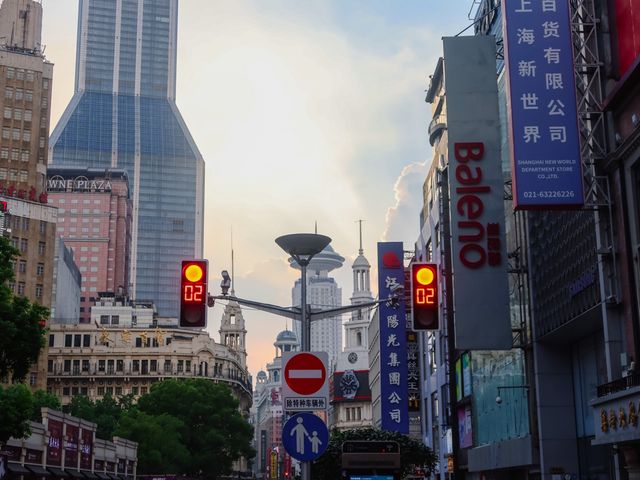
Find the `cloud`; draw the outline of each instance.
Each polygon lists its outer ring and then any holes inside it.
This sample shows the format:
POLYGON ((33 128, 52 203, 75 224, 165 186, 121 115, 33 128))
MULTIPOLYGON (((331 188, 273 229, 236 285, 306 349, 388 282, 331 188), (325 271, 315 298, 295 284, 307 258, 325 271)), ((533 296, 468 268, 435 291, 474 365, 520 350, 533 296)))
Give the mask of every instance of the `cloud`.
POLYGON ((410 249, 419 234, 419 215, 423 205, 423 186, 428 170, 429 160, 421 163, 413 163, 405 166, 394 184, 394 195, 395 201, 394 205, 388 208, 385 218, 385 229, 382 238, 387 241, 405 241, 405 247, 410 249))

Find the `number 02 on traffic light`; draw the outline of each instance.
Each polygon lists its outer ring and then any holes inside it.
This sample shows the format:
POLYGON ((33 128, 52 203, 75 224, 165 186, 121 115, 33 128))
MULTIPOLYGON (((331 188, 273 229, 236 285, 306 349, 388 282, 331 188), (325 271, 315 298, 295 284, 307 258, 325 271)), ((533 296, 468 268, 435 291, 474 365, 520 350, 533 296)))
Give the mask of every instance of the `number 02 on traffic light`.
POLYGON ((180 300, 180 327, 193 327, 202 328, 206 327, 207 309, 207 274, 208 260, 186 260, 182 262, 180 300))
POLYGON ((413 263, 411 266, 411 290, 414 330, 435 330, 439 328, 438 315, 438 282, 437 265, 433 264, 419 263, 413 263))

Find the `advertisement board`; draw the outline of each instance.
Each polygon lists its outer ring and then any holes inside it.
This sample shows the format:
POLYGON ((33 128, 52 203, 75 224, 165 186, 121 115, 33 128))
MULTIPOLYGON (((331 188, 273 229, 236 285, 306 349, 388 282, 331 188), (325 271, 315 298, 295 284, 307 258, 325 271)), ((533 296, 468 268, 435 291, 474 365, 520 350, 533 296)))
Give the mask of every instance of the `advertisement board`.
POLYGON ((416 332, 411 331, 407 331, 407 372, 408 406, 410 414, 413 412, 421 412, 420 402, 421 397, 420 390, 420 375, 421 365, 419 351, 418 336, 416 332))
POLYGON ((471 407, 468 405, 462 406, 457 409, 458 422, 459 434, 459 440, 460 448, 468 448, 473 445, 472 424, 471 407))
POLYGON ((70 467, 77 468, 78 460, 79 431, 79 427, 77 426, 66 424, 66 436, 64 444, 65 454, 65 466, 70 467))
POLYGON ((61 421, 49 420, 48 423, 49 439, 47 447, 47 464, 50 465, 61 466, 62 450, 62 433, 63 425, 61 421))
POLYGON ((381 429, 395 431, 406 434, 409 429, 408 412, 407 365, 405 361, 406 355, 406 333, 407 329, 404 290, 405 277, 403 261, 403 242, 379 242, 378 247, 378 285, 379 299, 389 298, 394 294, 398 294, 396 303, 389 301, 381 303, 379 307, 380 379, 381 429))
POLYGON ((333 402, 346 402, 371 401, 371 392, 369 384, 369 370, 346 370, 342 372, 334 372, 332 382, 332 393, 331 397, 333 402))
POLYGON ((444 54, 448 141, 451 248, 455 335, 456 348, 462 350, 491 350, 510 349, 512 345, 505 236, 504 183, 500 158, 500 127, 496 75, 496 46, 494 36, 444 37, 444 54))
POLYGON ((522 209, 543 208, 565 208, 582 206, 584 202, 582 166, 580 151, 569 4, 568 0, 512 0, 503 2, 505 58, 508 78, 508 111, 510 127, 510 147, 511 151, 514 207, 522 209))

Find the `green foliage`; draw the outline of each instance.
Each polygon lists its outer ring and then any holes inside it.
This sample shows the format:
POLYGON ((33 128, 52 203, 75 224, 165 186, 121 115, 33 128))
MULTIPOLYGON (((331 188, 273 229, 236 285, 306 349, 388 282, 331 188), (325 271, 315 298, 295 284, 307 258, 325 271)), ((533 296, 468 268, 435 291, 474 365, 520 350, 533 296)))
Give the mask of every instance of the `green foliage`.
POLYGON ((41 407, 47 407, 53 410, 61 410, 61 405, 59 399, 54 395, 50 394, 43 390, 39 390, 34 393, 33 398, 33 407, 31 416, 30 420, 37 422, 42 422, 41 407))
POLYGON ((164 474, 184 471, 189 464, 190 453, 182 442, 181 433, 184 429, 184 424, 176 418, 169 415, 162 415, 154 416, 134 409, 123 414, 115 433, 119 436, 138 442, 138 472, 146 474, 164 474))
POLYGON ((207 478, 216 478, 231 471, 233 461, 243 456, 250 458, 255 454, 250 445, 252 437, 252 428, 239 413, 237 400, 233 397, 228 387, 202 379, 188 379, 186 380, 168 380, 154 384, 149 394, 139 398, 138 407, 141 411, 150 415, 169 415, 181 421, 183 425, 181 429, 181 440, 191 455, 189 460, 180 473, 207 478))
POLYGON ((430 474, 437 463, 437 458, 433 451, 421 442, 410 437, 399 433, 371 428, 341 431, 335 430, 331 432, 329 444, 324 454, 312 464, 312 480, 335 480, 341 478, 341 457, 342 445, 345 440, 364 440, 395 441, 399 443, 401 455, 401 477, 405 476, 413 471, 414 467, 421 466, 430 474))
POLYGON ((30 366, 37 361, 40 350, 44 347, 44 339, 45 329, 41 324, 49 315, 48 310, 40 305, 31 302, 26 298, 13 295, 6 283, 14 279, 12 263, 19 253, 11 244, 7 238, 0 236, 0 379, 10 377, 15 381, 23 381, 29 372, 30 366))
POLYGON ((107 440, 112 438, 122 415, 125 410, 131 407, 130 399, 123 401, 126 397, 122 397, 119 401, 107 394, 101 399, 94 402, 85 396, 74 396, 68 408, 70 414, 74 416, 96 423, 97 425, 96 437, 107 440))
POLYGON ((33 397, 28 387, 22 384, 18 384, 4 389, 0 386, 0 446, 7 442, 10 437, 23 438, 30 434, 29 420, 32 414, 33 406, 33 397))

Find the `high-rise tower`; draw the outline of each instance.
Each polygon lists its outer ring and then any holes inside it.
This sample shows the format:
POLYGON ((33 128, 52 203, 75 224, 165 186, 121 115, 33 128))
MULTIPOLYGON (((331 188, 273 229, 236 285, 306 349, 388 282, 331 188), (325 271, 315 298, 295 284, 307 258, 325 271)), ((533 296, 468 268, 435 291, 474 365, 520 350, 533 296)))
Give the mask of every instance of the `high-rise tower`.
POLYGON ((133 203, 130 297, 153 300, 161 316, 177 316, 180 261, 185 258, 201 257, 203 236, 204 162, 175 104, 177 19, 178 0, 79 0, 75 93, 51 136, 49 159, 56 166, 111 168, 125 169, 128 173, 133 203))

